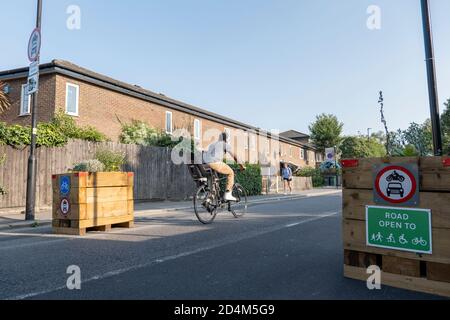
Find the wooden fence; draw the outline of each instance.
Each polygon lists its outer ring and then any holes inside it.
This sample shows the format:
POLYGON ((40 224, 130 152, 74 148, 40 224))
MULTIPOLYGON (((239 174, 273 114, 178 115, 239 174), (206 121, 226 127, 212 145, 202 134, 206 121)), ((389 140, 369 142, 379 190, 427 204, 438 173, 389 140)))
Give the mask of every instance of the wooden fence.
MULTIPOLYGON (((92 143, 84 141, 71 141, 63 148, 37 148, 37 182, 36 205, 40 207, 50 206, 52 202, 52 185, 51 178, 53 174, 66 173, 75 163, 92 158, 98 148, 107 148, 112 150, 125 152, 127 156, 127 163, 123 170, 135 173, 135 183, 134 198, 139 201, 168 199, 175 200, 186 199, 192 195, 195 187, 186 165, 175 165, 171 160, 171 150, 166 148, 148 147, 133 145, 125 145, 117 143, 92 143)), ((0 155, 6 155, 5 163, 0 167, 0 184, 7 191, 6 195, 0 197, 0 208, 7 208, 24 207, 26 200, 26 185, 29 148, 17 149, 7 146, 0 146, 0 155)))

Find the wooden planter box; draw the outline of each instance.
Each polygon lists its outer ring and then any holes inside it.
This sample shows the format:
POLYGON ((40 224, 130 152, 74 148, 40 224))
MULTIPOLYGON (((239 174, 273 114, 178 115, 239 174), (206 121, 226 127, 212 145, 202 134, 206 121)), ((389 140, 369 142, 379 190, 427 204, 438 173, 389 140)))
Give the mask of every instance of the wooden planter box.
POLYGON ((344 258, 344 273, 345 277, 366 281, 369 276, 366 272, 368 266, 375 265, 381 267, 381 284, 396 287, 450 297, 450 159, 446 157, 415 157, 411 158, 383 158, 347 160, 347 167, 343 167, 343 236, 344 258), (373 186, 374 182, 373 171, 373 166, 384 163, 390 164, 401 163, 418 163, 419 177, 420 203, 416 208, 431 209, 432 254, 420 254, 411 252, 367 246, 366 239, 366 205, 374 205, 373 186))
POLYGON ((134 218, 133 183, 134 177, 133 173, 114 172, 94 173, 79 172, 57 175, 52 176, 53 194, 53 229, 54 233, 76 235, 85 235, 88 229, 103 231, 109 231, 112 226, 125 227, 129 228, 133 226, 134 218))

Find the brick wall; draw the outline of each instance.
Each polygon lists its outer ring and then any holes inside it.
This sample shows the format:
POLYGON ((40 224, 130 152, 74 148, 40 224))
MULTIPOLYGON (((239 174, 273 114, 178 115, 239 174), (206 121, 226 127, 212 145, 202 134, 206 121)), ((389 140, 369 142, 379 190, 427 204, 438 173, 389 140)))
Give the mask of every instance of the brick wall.
MULTIPOLYGON (((55 96, 55 74, 51 75, 41 75, 39 83, 39 92, 37 118, 38 122, 47 122, 51 120, 54 114, 55 96)), ((22 79, 19 79, 4 81, 4 83, 10 86, 9 99, 11 103, 11 108, 0 115, 0 121, 12 124, 31 125, 31 115, 20 116, 21 92, 21 86, 27 83, 27 78, 22 79)))

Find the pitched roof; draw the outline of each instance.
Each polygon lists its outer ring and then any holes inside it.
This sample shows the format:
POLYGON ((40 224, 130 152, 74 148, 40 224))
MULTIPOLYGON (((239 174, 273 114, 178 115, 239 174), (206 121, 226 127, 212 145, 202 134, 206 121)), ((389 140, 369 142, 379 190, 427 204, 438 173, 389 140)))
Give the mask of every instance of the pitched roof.
POLYGON ((299 138, 309 138, 310 136, 308 135, 295 130, 291 130, 284 132, 280 133, 280 137, 281 136, 292 139, 299 138))
MULTIPOLYGON (((56 59, 51 62, 40 65, 40 74, 49 74, 56 73, 68 76, 79 80, 88 82, 138 98, 171 108, 177 110, 191 114, 221 123, 227 126, 254 132, 261 132, 271 137, 271 133, 261 129, 209 111, 194 106, 142 88, 136 85, 132 85, 109 77, 95 72, 79 66, 68 61, 56 59)), ((4 71, 0 71, 0 80, 14 79, 27 77, 29 68, 25 67, 16 69, 4 71)), ((315 149, 315 147, 295 140, 288 136, 280 134, 278 138, 282 141, 311 149, 315 149)))

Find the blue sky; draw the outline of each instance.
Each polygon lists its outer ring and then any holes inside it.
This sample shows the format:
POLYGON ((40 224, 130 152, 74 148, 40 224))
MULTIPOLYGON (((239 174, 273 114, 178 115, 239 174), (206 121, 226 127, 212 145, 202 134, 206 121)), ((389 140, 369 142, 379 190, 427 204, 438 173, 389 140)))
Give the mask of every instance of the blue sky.
MULTIPOLYGON (((321 0, 127 0, 44 0, 42 63, 56 58, 64 59, 120 80, 128 82, 262 128, 283 130, 294 129, 307 132, 309 125, 318 113, 334 113, 345 125, 345 134, 365 133, 368 127, 374 130, 382 130, 377 102, 379 89, 384 90, 387 122, 390 128, 406 128, 410 122, 423 122, 429 115, 429 109, 419 0, 347 0, 343 1, 321 0), (79 5, 82 14, 80 30, 69 30, 66 26, 68 5, 79 5), (378 5, 381 9, 381 30, 369 30, 366 26, 368 5, 378 5)), ((0 52, 0 71, 27 65, 26 49, 29 35, 35 23, 35 0, 2 1, 0 15, 0 29, 2 33, 2 48, 0 52)), ((440 100, 441 105, 450 95, 450 43, 448 39, 450 32, 450 0, 431 0, 440 100)))

